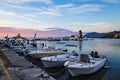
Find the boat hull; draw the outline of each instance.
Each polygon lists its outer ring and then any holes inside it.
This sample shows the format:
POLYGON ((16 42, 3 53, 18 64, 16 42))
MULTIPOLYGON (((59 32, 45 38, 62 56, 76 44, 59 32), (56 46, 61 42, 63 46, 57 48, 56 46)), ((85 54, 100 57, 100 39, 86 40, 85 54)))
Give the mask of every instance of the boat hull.
POLYGON ((63 54, 67 53, 61 50, 50 50, 44 49, 46 50, 42 49, 44 50, 31 51, 33 52, 28 53, 29 56, 33 58, 40 58, 48 56, 53 56, 61 54, 63 54))
POLYGON ((68 70, 72 76, 73 77, 81 75, 91 74, 96 72, 102 68, 103 67, 106 60, 105 58, 103 61, 104 62, 102 62, 98 65, 93 67, 85 68, 81 68, 77 67, 79 68, 73 67, 69 67, 68 65, 67 69, 68 67, 68 70))
POLYGON ((53 56, 63 54, 65 53, 37 53, 35 54, 29 54, 30 57, 35 58, 42 58, 48 56, 53 56))
POLYGON ((67 61, 52 61, 42 60, 42 62, 44 66, 44 67, 48 68, 57 67, 61 67, 65 65, 63 64, 67 61))

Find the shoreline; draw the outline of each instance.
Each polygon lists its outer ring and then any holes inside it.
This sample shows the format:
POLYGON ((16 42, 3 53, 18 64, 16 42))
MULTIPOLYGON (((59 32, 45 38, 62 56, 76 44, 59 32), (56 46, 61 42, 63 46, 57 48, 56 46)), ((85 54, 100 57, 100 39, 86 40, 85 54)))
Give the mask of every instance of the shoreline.
MULTIPOLYGON (((40 68, 36 66, 27 60, 23 57, 14 52, 14 51, 3 46, 0 46, 0 50, 4 56, 6 56, 10 62, 11 64, 11 65, 6 67, 6 71, 7 69, 9 76, 10 74, 10 79, 8 79, 4 72, 3 71, 1 65, 0 68, 0 73, 2 70, 2 74, 0 76, 0 80, 51 80, 55 80, 55 79, 47 74, 40 68)), ((4 59, 3 61, 2 59, 3 64, 5 63, 4 59)), ((1 57, 0 59, 1 61, 1 57)))

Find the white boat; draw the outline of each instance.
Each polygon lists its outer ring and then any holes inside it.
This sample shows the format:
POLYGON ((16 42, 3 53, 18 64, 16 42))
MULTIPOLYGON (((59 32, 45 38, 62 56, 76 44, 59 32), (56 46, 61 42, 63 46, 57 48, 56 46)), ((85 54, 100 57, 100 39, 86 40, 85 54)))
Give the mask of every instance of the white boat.
POLYGON ((48 68, 55 67, 59 67, 64 66, 64 63, 69 60, 77 59, 78 55, 67 53, 65 54, 59 55, 46 57, 41 58, 42 64, 43 62, 44 67, 48 68))
POLYGON ((81 54, 80 59, 79 61, 69 61, 65 62, 64 66, 66 66, 67 67, 69 72, 73 77, 81 75, 91 74, 101 69, 104 65, 106 61, 106 57, 105 56, 95 57, 91 57, 91 55, 83 54, 81 54))
POLYGON ((42 58, 43 57, 56 55, 61 54, 65 54, 66 52, 62 50, 56 49, 51 49, 47 48, 49 49, 44 49, 33 51, 28 53, 29 56, 33 58, 42 58))

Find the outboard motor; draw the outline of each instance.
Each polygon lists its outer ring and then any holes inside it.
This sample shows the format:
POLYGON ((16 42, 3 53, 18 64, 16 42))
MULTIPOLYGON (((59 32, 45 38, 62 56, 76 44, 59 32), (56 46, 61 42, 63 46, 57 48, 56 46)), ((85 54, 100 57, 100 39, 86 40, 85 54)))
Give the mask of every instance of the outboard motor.
POLYGON ((73 56, 78 56, 78 54, 74 49, 72 52, 73 56))

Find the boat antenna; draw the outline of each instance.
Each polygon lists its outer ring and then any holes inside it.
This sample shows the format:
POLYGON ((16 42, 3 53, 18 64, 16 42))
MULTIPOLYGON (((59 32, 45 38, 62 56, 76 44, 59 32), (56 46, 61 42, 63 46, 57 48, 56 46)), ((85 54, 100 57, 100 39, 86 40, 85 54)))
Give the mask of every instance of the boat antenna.
POLYGON ((6 37, 8 38, 8 32, 6 37))
POLYGON ((36 37, 36 32, 34 35, 34 40, 33 38, 34 42, 36 37))

